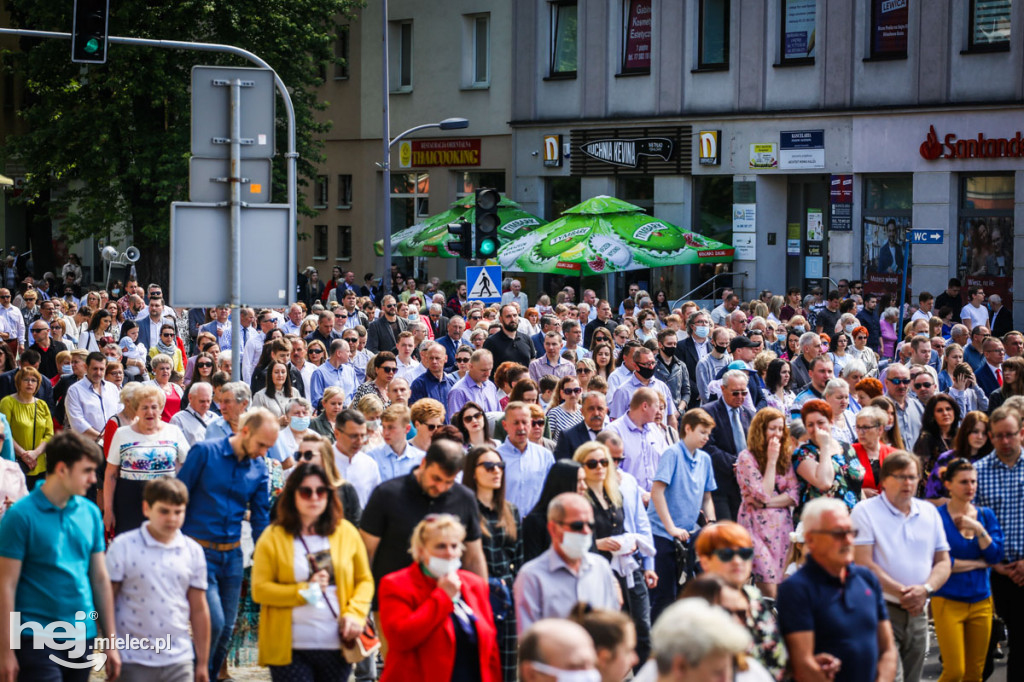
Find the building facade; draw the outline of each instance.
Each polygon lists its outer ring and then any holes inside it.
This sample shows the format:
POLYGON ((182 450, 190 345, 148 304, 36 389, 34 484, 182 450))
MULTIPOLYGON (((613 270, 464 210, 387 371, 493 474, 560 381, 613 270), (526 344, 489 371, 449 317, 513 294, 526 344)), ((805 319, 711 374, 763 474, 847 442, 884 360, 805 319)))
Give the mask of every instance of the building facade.
MULTIPOLYGON (((1024 96, 1024 8, 1007 0, 856 0, 602 0, 595 2, 524 0, 516 3, 513 50, 517 57, 512 99, 516 157, 515 199, 540 215, 590 196, 609 193, 647 208, 653 215, 734 245, 734 284, 748 300, 765 288, 778 293, 788 286, 827 285, 842 278, 865 280, 865 290, 899 296, 902 272, 912 270, 908 291, 940 293, 952 275, 1012 300, 1014 280, 1024 276, 1024 124, 1020 123, 1024 96)), ((649 286, 681 294, 714 273, 710 269, 635 274, 649 286)), ((1024 305, 1015 301, 1016 319, 1024 319, 1024 305)))

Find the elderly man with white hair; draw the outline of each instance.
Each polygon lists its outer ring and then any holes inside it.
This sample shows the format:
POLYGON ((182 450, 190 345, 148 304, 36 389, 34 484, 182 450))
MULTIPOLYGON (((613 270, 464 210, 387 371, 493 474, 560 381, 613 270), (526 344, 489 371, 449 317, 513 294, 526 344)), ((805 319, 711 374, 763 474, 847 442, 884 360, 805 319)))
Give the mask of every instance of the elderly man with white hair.
POLYGON ((811 382, 810 369, 811 362, 821 354, 821 338, 816 332, 805 332, 798 340, 800 355, 790 360, 791 378, 788 388, 798 393, 811 382))
POLYGON ((196 382, 190 389, 188 395, 188 406, 178 412, 171 418, 170 423, 176 425, 185 436, 190 446, 206 438, 207 426, 218 416, 210 410, 213 399, 213 388, 211 384, 203 382, 196 382))
POLYGON ((529 305, 528 296, 522 290, 522 284, 517 278, 510 281, 510 290, 505 292, 502 296, 501 301, 502 306, 512 303, 518 304, 520 314, 524 314, 529 305))

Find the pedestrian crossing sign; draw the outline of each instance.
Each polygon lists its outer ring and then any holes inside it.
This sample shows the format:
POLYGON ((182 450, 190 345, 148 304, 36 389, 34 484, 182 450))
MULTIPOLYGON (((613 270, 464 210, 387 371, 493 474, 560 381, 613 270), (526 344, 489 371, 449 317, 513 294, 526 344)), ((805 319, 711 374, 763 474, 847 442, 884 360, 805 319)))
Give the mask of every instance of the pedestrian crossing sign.
POLYGON ((468 266, 466 270, 466 278, 468 290, 467 300, 480 300, 486 304, 495 303, 500 303, 501 297, 501 283, 502 275, 500 266, 468 266))

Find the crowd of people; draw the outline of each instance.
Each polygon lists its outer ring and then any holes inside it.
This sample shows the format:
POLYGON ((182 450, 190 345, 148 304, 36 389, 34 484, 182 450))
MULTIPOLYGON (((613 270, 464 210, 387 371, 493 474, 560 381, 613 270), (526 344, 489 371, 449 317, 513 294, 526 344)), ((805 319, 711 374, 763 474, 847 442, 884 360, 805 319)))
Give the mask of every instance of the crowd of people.
POLYGON ((418 282, 395 271, 389 288, 337 268, 325 284, 313 267, 301 273, 298 302, 285 309, 173 308, 158 284, 116 283, 111 291, 82 291, 71 266, 63 287, 37 286, 30 278, 0 294, 0 642, 0 680, 86 680, 95 662, 125 680, 230 680, 229 654, 254 632, 259 661, 275 680, 453 680, 458 681, 597 680, 920 680, 931 622, 942 654, 942 682, 984 680, 999 657, 1006 657, 1008 679, 1024 679, 1024 341, 999 297, 952 280, 939 298, 923 293, 903 312, 853 281, 828 292, 791 290, 743 302, 731 288, 707 306, 632 286, 619 303, 571 287, 530 297, 517 279, 505 281, 500 305, 467 300, 466 283, 418 282), (232 356, 240 357, 241 377, 231 375, 232 356))

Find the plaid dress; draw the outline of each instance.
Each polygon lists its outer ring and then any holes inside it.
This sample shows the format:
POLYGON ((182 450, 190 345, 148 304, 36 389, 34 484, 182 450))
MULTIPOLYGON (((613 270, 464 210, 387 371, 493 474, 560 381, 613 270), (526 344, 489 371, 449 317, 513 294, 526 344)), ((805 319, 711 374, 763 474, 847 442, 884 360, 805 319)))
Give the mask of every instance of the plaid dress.
MULTIPOLYGON (((515 506, 509 503, 515 520, 516 538, 514 539, 499 526, 500 517, 498 512, 490 509, 478 501, 479 510, 489 532, 482 535, 482 545, 487 564, 489 577, 501 579, 510 591, 516 575, 523 562, 523 545, 520 515, 515 506)), ((509 610, 508 618, 494 622, 496 626, 504 682, 514 682, 517 678, 517 631, 514 607, 509 610)))

